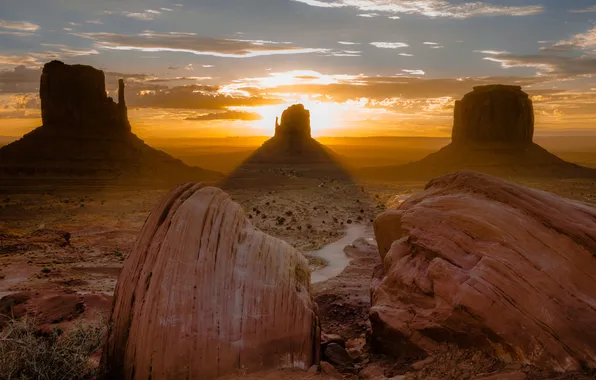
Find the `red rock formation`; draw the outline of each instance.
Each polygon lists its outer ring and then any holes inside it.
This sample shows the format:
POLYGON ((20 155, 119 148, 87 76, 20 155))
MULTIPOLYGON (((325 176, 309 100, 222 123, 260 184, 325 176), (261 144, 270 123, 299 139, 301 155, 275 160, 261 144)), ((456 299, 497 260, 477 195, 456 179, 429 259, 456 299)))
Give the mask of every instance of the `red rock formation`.
POLYGON ((405 165, 358 169, 358 175, 364 178, 384 179, 428 179, 460 170, 473 170, 499 176, 514 177, 581 177, 596 178, 596 170, 580 166, 563 160, 532 142, 534 130, 534 119, 532 102, 528 95, 519 86, 490 85, 476 87, 461 100, 455 102, 452 143, 420 160, 405 165))
POLYGON ((373 283, 371 317, 374 342, 382 349, 397 355, 421 356, 437 348, 441 342, 454 342, 464 347, 477 347, 486 349, 506 360, 518 361, 556 370, 572 370, 596 367, 596 313, 596 207, 521 186, 475 172, 459 172, 430 181, 425 191, 410 198, 399 207, 380 216, 375 222, 375 231, 385 271, 373 283))
POLYGON ((161 184, 168 186, 194 180, 214 180, 222 177, 217 173, 189 166, 163 152, 152 148, 130 131, 124 93, 124 80, 119 81, 119 101, 117 105, 105 92, 104 73, 90 66, 68 65, 58 61, 52 61, 44 66, 40 83, 43 125, 14 142, 0 149, 0 177, 55 181, 56 178, 66 178, 70 181, 77 178, 87 182, 91 180, 112 181, 128 184, 161 184))
POLYGON ((289 107, 283 112, 280 125, 276 117, 275 128, 275 135, 260 147, 239 167, 219 184, 224 189, 233 188, 262 187, 264 183, 269 187, 294 185, 291 178, 303 177, 314 178, 332 178, 336 180, 351 180, 350 176, 340 164, 341 159, 337 154, 311 137, 310 114, 301 103, 289 107), (279 175, 272 171, 272 167, 285 174, 279 175))
POLYGON ((484 143, 531 144, 534 132, 534 119, 533 104, 527 93, 523 92, 520 86, 494 85, 474 87, 474 91, 465 95, 463 99, 455 102, 454 123, 452 134, 453 143, 469 144, 484 143))
POLYGON ((75 133, 85 129, 96 129, 106 134, 121 133, 130 129, 126 113, 121 112, 120 107, 124 107, 124 84, 121 79, 119 90, 119 99, 121 104, 114 103, 112 99, 107 96, 105 85, 105 76, 103 72, 90 66, 80 65, 67 65, 59 61, 52 61, 44 66, 40 82, 40 94, 43 125, 53 128, 62 129, 73 129, 75 133))
POLYGON ((311 139, 310 112, 301 104, 295 104, 286 109, 282 114, 281 120, 281 124, 277 124, 277 118, 276 123, 275 137, 286 137, 300 141, 300 140, 311 139))
POLYGON ((307 261, 300 253, 284 242, 266 235, 252 226, 239 205, 217 188, 188 184, 172 189, 149 216, 133 249, 126 261, 118 281, 111 319, 112 325, 102 359, 102 367, 107 379, 212 379, 239 369, 253 371, 266 368, 295 367, 306 370, 318 360, 317 348, 320 332, 313 302, 310 295, 310 274, 307 261))

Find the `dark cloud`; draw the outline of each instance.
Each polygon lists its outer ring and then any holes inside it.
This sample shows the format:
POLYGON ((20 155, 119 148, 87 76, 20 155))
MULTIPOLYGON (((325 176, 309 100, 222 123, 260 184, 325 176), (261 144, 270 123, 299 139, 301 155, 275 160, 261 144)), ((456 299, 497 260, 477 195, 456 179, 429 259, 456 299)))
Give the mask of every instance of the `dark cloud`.
POLYGON ((127 92, 127 103, 131 106, 135 107, 158 108, 189 109, 197 109, 224 110, 229 107, 254 106, 270 105, 283 103, 284 100, 259 96, 236 97, 217 93, 205 92, 207 90, 212 90, 212 86, 196 85, 181 86, 153 91, 138 92, 133 94, 127 92))
POLYGON ((208 121, 213 120, 241 120, 248 121, 261 120, 262 116, 258 113, 238 111, 233 111, 229 111, 219 112, 210 113, 186 118, 186 120, 208 121))
MULTIPOLYGON (((311 84, 284 86, 277 86, 268 90, 274 93, 295 92, 309 94, 320 94, 329 97, 335 101, 344 102, 350 100, 363 98, 381 100, 391 98, 414 99, 430 99, 446 97, 460 97, 470 91, 475 86, 500 83, 523 86, 529 86, 547 81, 547 78, 531 77, 495 77, 448 79, 428 79, 405 77, 369 77, 359 79, 352 83, 342 83, 325 85, 311 84)), ((253 93, 260 90, 254 89, 253 93)))
POLYGON ((526 67, 535 68, 544 75, 560 78, 567 78, 576 76, 591 75, 596 75, 596 56, 589 56, 585 55, 576 57, 563 55, 545 53, 541 54, 515 54, 505 53, 483 58, 484 59, 500 63, 503 68, 520 67, 526 67))
POLYGON ((152 52, 162 51, 169 52, 183 52, 202 55, 239 58, 266 55, 311 53, 318 52, 326 52, 328 49, 307 48, 297 47, 290 44, 270 41, 226 39, 204 37, 200 37, 190 34, 182 34, 176 33, 164 34, 147 32, 137 35, 129 35, 110 33, 72 33, 75 35, 97 41, 98 48, 117 50, 128 50, 152 52))
POLYGON ((12 70, 0 71, 0 93, 6 94, 15 93, 23 93, 38 92, 40 80, 41 70, 39 69, 30 69, 22 65, 16 67, 12 70))

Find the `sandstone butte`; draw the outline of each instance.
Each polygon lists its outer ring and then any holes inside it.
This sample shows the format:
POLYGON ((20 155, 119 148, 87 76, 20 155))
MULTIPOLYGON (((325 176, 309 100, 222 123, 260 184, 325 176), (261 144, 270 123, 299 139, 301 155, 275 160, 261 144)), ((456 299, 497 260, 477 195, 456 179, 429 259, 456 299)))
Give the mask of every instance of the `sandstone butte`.
POLYGON ((274 136, 266 141, 244 162, 217 185, 223 189, 238 188, 250 188, 300 186, 295 179, 299 177, 312 178, 328 178, 336 180, 351 181, 351 177, 342 161, 340 156, 313 138, 311 134, 311 127, 310 112, 301 104, 294 104, 282 112, 281 122, 276 118, 274 136))
POLYGON ((118 83, 118 104, 106 94, 105 72, 86 65, 68 65, 57 60, 44 65, 40 80, 40 94, 43 125, 28 133, 18 140, 0 149, 0 177, 40 180, 53 180, 58 178, 75 179, 79 178, 87 184, 94 180, 123 183, 162 184, 168 187, 190 181, 213 181, 222 177, 220 173, 185 165, 182 161, 151 147, 133 133, 128 118, 125 97, 125 82, 121 78, 118 83))
POLYGON ((397 208, 382 214, 373 222, 384 269, 373 280, 370 316, 373 330, 373 342, 382 349, 395 355, 423 356, 433 351, 443 342, 457 343, 461 346, 485 349, 505 360, 530 364, 559 371, 596 368, 596 230, 596 208, 591 205, 562 198, 550 193, 527 188, 476 172, 463 171, 431 180, 424 191, 411 197, 397 208))
POLYGON ((431 154, 420 160, 405 165, 367 168, 358 168, 358 175, 364 178, 401 179, 429 179, 460 170, 472 170, 499 176, 515 177, 596 178, 596 170, 567 162, 533 142, 535 125, 533 105, 529 95, 523 91, 521 87, 496 84, 476 87, 461 99, 455 102, 451 143, 438 151, 431 154))
POLYGON ((220 189, 199 184, 186 184, 171 190, 150 214, 118 279, 108 335, 101 366, 106 379, 213 379, 240 369, 250 372, 269 368, 297 368, 305 370, 317 363, 320 331, 315 305, 310 296, 310 274, 307 261, 302 254, 284 242, 267 235, 253 227, 238 204, 220 189))

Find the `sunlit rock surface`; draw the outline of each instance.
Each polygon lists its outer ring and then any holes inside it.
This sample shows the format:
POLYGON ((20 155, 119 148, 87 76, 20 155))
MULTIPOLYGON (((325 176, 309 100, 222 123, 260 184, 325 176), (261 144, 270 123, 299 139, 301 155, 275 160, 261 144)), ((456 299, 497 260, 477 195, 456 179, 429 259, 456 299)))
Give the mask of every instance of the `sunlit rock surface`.
POLYGON ((119 82, 119 104, 106 95, 104 72, 90 66, 78 65, 67 65, 56 60, 44 65, 40 81, 40 93, 43 125, 25 135, 20 139, 0 149, 0 178, 7 177, 12 182, 15 178, 31 180, 81 179, 87 184, 92 184, 94 180, 117 182, 124 184, 149 183, 178 184, 193 180, 216 180, 222 176, 218 173, 189 166, 165 153, 148 146, 131 131, 125 103, 124 80, 119 82))
POLYGON ((111 319, 112 323, 102 361, 105 379, 211 379, 241 369, 251 372, 259 369, 292 367, 306 370, 318 360, 318 341, 320 334, 315 308, 310 293, 310 274, 307 261, 302 254, 284 242, 267 235, 253 227, 238 204, 220 189, 187 183, 170 191, 150 215, 119 277, 111 319))
POLYGON ((436 349, 441 342, 453 342, 465 347, 480 347, 495 353, 504 359, 528 363, 555 370, 573 370, 596 367, 596 329, 586 327, 596 325, 596 210, 595 206, 562 198, 553 194, 527 188, 493 177, 474 172, 464 171, 431 180, 423 192, 408 199, 396 210, 389 211, 375 220, 375 231, 385 271, 373 280, 371 318, 374 343, 383 350, 397 356, 410 355, 421 356, 436 349))

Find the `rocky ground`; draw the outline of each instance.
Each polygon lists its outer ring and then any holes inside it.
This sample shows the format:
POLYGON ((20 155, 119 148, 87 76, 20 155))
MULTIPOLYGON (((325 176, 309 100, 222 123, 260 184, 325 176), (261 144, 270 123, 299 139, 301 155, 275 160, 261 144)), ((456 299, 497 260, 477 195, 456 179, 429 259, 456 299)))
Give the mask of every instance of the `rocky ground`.
MULTIPOLYGON (((67 328, 78 322, 97 322, 106 316, 111 306, 111 298, 122 264, 149 212, 164 191, 154 190, 113 189, 109 191, 94 189, 64 188, 52 191, 27 189, 0 193, 0 298, 1 324, 11 310, 15 317, 30 315, 46 326, 67 328)), ((333 366, 324 364, 320 372, 272 372, 248 375, 238 374, 231 378, 261 379, 314 379, 318 378, 409 379, 583 379, 596 378, 583 374, 547 375, 533 368, 507 365, 480 353, 445 346, 429 359, 417 358, 395 359, 376 354, 367 342, 370 277, 379 260, 369 229, 365 236, 344 249, 352 263, 339 276, 313 285, 313 295, 319 306, 322 326, 327 341, 323 348, 324 360, 333 362, 333 366), (504 373, 496 377, 481 377, 496 372, 504 373)), ((229 193, 242 205, 254 224, 267 233, 285 240, 307 254, 341 238, 349 224, 371 225, 371 221, 390 204, 424 187, 424 183, 364 184, 317 181, 286 189, 266 190, 234 190, 229 193)), ((572 180, 541 182, 528 180, 525 184, 551 191, 563 196, 596 204, 595 182, 572 180)), ((313 270, 326 264, 318 259, 311 259, 313 270)))

